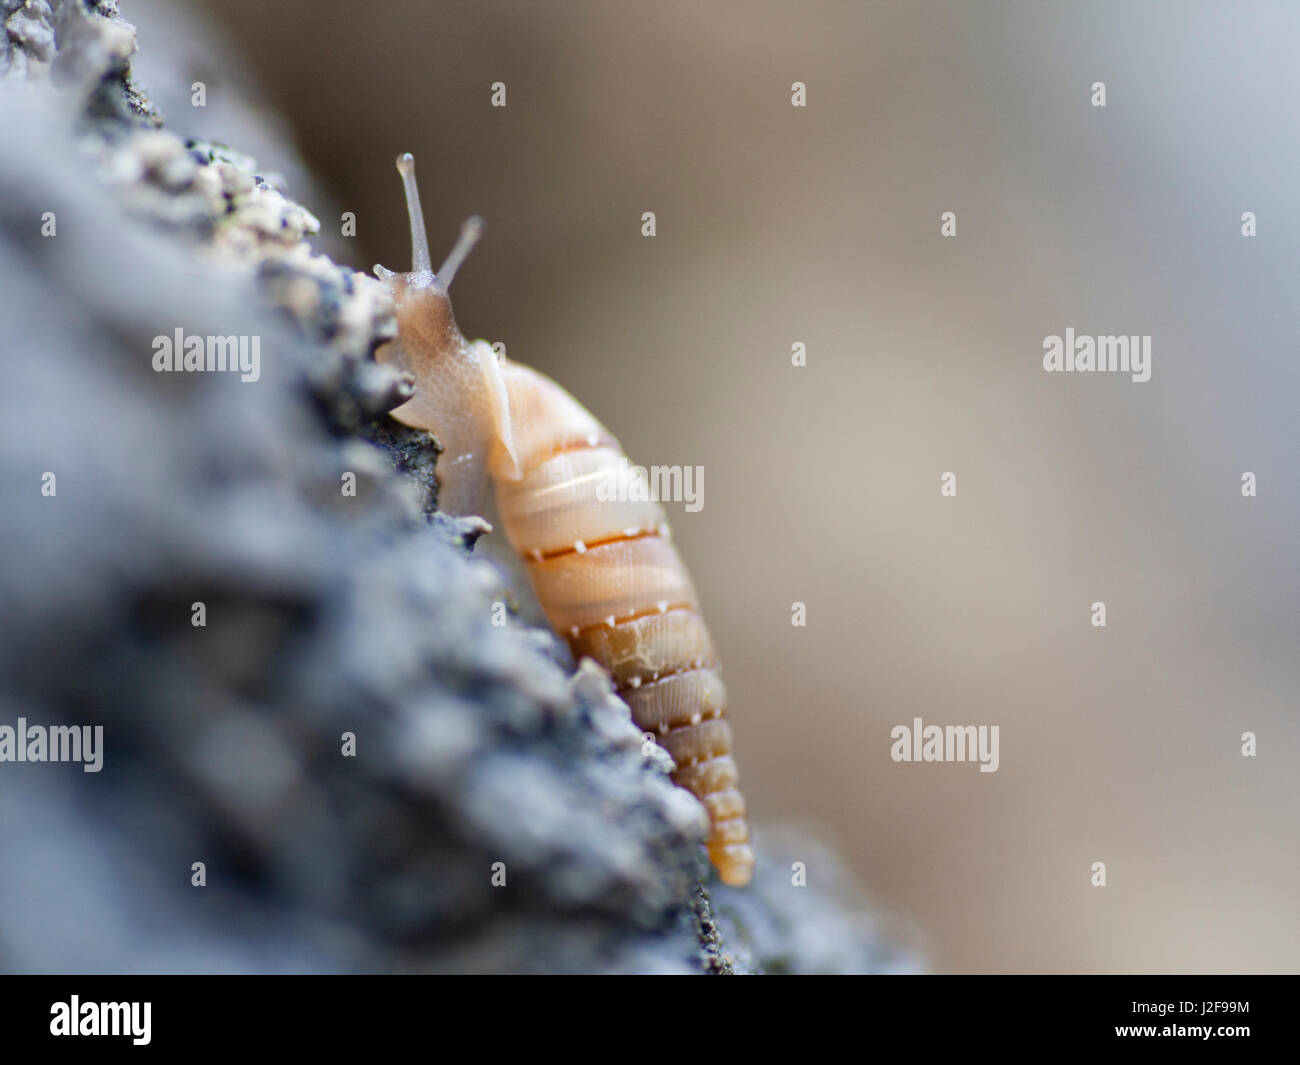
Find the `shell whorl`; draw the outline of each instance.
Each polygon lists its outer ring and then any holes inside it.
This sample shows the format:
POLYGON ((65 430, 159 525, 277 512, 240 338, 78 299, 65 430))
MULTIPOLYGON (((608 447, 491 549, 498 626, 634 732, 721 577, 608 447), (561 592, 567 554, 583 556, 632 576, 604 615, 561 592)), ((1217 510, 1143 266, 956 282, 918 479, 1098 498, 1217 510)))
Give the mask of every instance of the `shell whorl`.
POLYGON ((614 482, 624 456, 618 443, 594 417, 553 380, 513 362, 503 368, 508 403, 510 454, 499 448, 488 461, 496 486, 498 509, 507 537, 526 564, 539 602, 555 630, 567 639, 576 657, 588 655, 609 670, 638 727, 654 736, 676 763, 675 781, 703 802, 710 816, 709 856, 724 882, 741 886, 749 881, 754 862, 726 712, 726 698, 715 653, 689 575, 670 538, 663 510, 656 501, 602 498, 598 486, 614 482))

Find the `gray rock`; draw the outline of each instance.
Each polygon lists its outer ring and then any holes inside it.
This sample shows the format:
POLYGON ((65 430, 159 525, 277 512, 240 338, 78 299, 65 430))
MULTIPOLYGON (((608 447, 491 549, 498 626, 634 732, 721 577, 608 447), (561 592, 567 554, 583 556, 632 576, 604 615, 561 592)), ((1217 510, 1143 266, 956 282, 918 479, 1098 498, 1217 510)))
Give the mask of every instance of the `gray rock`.
POLYGON ((581 971, 585 972, 886 971, 916 964, 889 951, 871 923, 811 886, 792 895, 779 857, 759 851, 759 880, 750 891, 721 890, 706 870, 703 808, 669 781, 667 756, 644 743, 599 668, 573 666, 559 640, 519 623, 492 625, 492 603, 508 596, 498 569, 469 555, 484 525, 436 512, 436 442, 385 417, 411 385, 368 358, 393 331, 392 303, 378 283, 310 251, 316 220, 233 149, 173 137, 129 74, 135 35, 111 3, 0 3, 0 58, 0 493, 5 564, 0 571, 0 726, 27 721, 104 727, 103 770, 88 774, 75 764, 0 763, 0 969, 26 972, 581 971), (261 376, 153 371, 154 338, 175 332, 260 338, 261 376), (44 213, 53 212, 55 235, 42 236, 44 213))

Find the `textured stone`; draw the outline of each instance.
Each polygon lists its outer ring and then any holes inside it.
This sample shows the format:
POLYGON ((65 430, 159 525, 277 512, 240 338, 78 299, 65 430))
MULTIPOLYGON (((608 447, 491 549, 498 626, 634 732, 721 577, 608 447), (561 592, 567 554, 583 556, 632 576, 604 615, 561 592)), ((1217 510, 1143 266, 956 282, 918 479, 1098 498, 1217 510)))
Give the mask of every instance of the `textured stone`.
POLYGON ((603 971, 678 972, 885 970, 915 964, 890 953, 868 922, 812 886, 792 895, 781 860, 761 852, 754 890, 729 892, 706 879, 703 809, 669 780, 670 761, 644 742, 599 667, 573 664, 557 639, 520 623, 492 624, 493 603, 512 600, 501 570, 468 554, 485 525, 436 512, 436 442, 385 417, 411 384, 368 358, 393 332, 392 306, 381 284, 311 251, 316 218, 237 150, 176 138, 129 77, 135 36, 111 3, 0 3, 7 34, 0 46, 0 541, 0 725, 16 720, 104 726, 104 769, 91 775, 72 765, 0 763, 0 969, 8 971, 603 971), (152 371, 153 337, 185 333, 260 337, 261 377, 152 371), (192 862, 206 863, 206 887, 191 887, 192 862), (55 212, 57 236, 40 236, 45 211, 55 212), (57 475, 57 494, 42 496, 43 473, 57 475), (205 604, 206 626, 191 625, 193 603, 205 604), (356 496, 341 493, 343 474, 356 474, 356 496))

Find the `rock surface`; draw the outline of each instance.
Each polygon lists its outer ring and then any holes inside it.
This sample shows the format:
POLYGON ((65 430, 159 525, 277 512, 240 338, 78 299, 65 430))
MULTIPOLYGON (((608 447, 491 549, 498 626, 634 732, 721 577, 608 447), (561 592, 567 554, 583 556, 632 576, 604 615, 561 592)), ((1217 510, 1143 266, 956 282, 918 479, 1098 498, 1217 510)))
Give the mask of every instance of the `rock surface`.
POLYGON ((848 888, 834 887, 834 856, 818 852, 819 887, 794 887, 790 868, 812 845, 760 850, 757 882, 743 892, 723 888, 706 868, 703 808, 668 779, 668 757, 643 739, 597 666, 574 667, 561 641, 493 608, 512 599, 507 575, 471 552, 482 525, 436 512, 435 442, 385 417, 411 386, 369 358, 395 326, 384 286, 311 251, 316 218, 238 151, 173 135, 129 73, 136 35, 110 2, 0 1, 0 391, 1 721, 104 726, 102 771, 36 762, 0 765, 0 971, 350 971, 709 972, 910 971, 917 960, 889 947, 848 888), (183 334, 259 337, 259 374, 154 372, 155 339, 183 334))

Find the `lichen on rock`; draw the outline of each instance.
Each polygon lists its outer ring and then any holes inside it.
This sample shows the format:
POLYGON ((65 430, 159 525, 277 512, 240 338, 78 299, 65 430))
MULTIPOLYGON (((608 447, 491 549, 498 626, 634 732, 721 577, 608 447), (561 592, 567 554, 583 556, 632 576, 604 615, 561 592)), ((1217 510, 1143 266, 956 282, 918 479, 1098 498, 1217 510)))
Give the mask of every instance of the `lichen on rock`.
POLYGON ((103 770, 35 763, 0 765, 0 965, 5 971, 460 971, 705 972, 908 968, 860 918, 812 888, 780 888, 777 864, 749 895, 717 889, 706 870, 703 808, 669 780, 667 755, 644 740, 598 666, 572 663, 560 642, 498 609, 511 595, 502 572, 470 552, 484 525, 436 512, 436 442, 385 417, 412 385, 370 358, 395 327, 384 286, 311 250, 316 220, 278 179, 234 149, 173 134, 130 76, 136 36, 112 2, 0 1, 0 280, 1 532, 9 560, 0 572, 0 720, 104 726, 103 770), (174 332, 260 338, 260 376, 154 371, 153 342, 174 332), (815 895, 817 928, 852 927, 840 955, 809 953, 790 916, 815 895))

